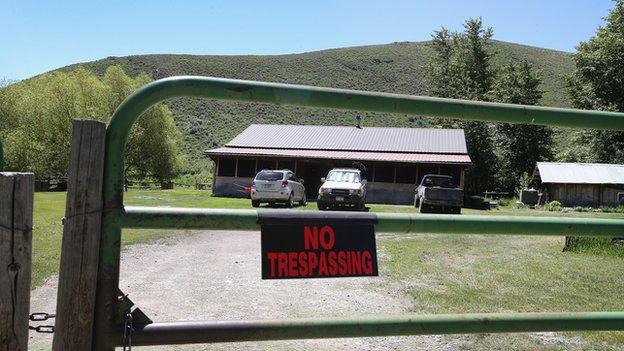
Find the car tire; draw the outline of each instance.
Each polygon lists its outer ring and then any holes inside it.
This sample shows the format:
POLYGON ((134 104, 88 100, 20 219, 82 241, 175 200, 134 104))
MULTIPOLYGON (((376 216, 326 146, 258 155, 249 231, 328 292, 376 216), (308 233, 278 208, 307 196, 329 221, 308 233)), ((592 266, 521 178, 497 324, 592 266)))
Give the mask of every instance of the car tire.
POLYGON ((304 193, 302 198, 300 202, 298 203, 302 206, 306 206, 307 204, 307 197, 305 193, 304 193))
POLYGON ((358 209, 362 211, 366 209, 365 203, 364 201, 360 201, 358 205, 358 209))
POLYGON ((459 206, 457 206, 453 208, 452 213, 455 214, 461 214, 461 207, 459 206))
POLYGON ((288 208, 292 208, 294 205, 294 201, 293 194, 291 193, 287 201, 286 205, 288 208))
POLYGON ((268 205, 270 207, 274 207, 275 206, 275 202, 269 202, 268 205))
POLYGON ((255 207, 256 208, 260 206, 260 201, 258 200, 252 200, 251 203, 252 207, 255 207))
POLYGON ((318 209, 322 211, 327 209, 327 205, 325 203, 321 202, 317 202, 317 205, 318 209))
POLYGON ((420 197, 416 196, 414 198, 414 206, 415 208, 419 208, 419 198, 420 197))

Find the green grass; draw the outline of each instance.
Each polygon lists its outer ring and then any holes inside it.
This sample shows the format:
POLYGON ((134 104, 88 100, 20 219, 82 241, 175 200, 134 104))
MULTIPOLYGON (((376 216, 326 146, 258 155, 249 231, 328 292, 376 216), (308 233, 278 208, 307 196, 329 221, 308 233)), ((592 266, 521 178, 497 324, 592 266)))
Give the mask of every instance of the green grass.
MULTIPOLYGON (((382 247, 388 257, 386 269, 389 274, 406 283, 410 294, 413 298, 413 310, 417 312, 434 313, 451 313, 565 311, 624 311, 624 301, 618 297, 624 293, 624 265, 620 256, 611 257, 582 253, 562 252, 563 238, 543 237, 523 237, 467 235, 463 236, 450 235, 444 236, 421 235, 409 238, 396 236, 384 241, 382 247)), ((624 333, 619 332, 579 333, 593 344, 604 341, 619 347, 624 347, 624 333)))
POLYGON ((595 237, 575 237, 576 242, 570 247, 570 251, 574 252, 594 255, 598 255, 615 257, 619 257, 620 259, 624 259, 624 243, 621 242, 615 246, 611 238, 595 237))
MULTIPOLYGON (((415 235, 381 234, 379 240, 381 274, 392 276, 406 286, 413 300, 412 311, 427 313, 562 311, 595 311, 624 310, 624 301, 620 298, 624 293, 624 245, 608 245, 604 242, 572 252, 562 252, 563 237, 527 237, 467 235, 415 235)), ((35 193, 35 224, 33 254, 33 288, 58 271, 65 193, 35 193)), ((210 196, 210 192, 187 189, 164 190, 133 190, 125 194, 126 205, 250 209, 249 199, 218 198, 210 196)), ((526 334, 506 334, 506 337, 482 336, 469 336, 465 341, 487 349, 507 349, 514 348, 544 350, 560 349, 543 347, 526 334)), ((464 214, 527 216, 548 216, 624 218, 622 213, 556 212, 505 207, 488 211, 463 209, 464 214)), ((618 332, 566 333, 586 341, 585 349, 624 349, 624 333, 618 332)), ((172 233, 164 230, 124 230, 123 245, 152 240, 172 233)), ((368 205, 373 212, 417 212, 412 206, 368 205)), ((314 203, 297 209, 317 210, 314 203)))
MULTIPOLYGON (((33 267, 33 287, 39 286, 48 277, 57 272, 59 263, 62 228, 61 220, 64 215, 65 203, 65 193, 35 193, 34 218, 33 267)), ((208 191, 199 191, 188 189, 176 189, 167 191, 153 190, 133 190, 127 193, 125 199, 126 205, 214 208, 250 209, 250 200, 242 199, 212 197, 208 191)), ((489 211, 484 211, 464 209, 463 214, 469 214, 543 216, 591 217, 610 218, 624 218, 623 214, 617 213, 553 212, 525 209, 499 208, 489 211)), ((126 245, 131 243, 142 242, 165 235, 171 231, 151 230, 124 230, 122 245, 126 245)), ((584 246, 581 252, 585 254, 597 254, 607 252, 609 256, 623 257, 621 246, 601 244, 598 249, 594 246, 584 246)), ((405 213, 416 212, 415 208, 411 206, 379 205, 369 205, 372 212, 400 212, 405 213)), ((315 204, 311 203, 305 207, 296 207, 305 210, 316 210, 315 204)))

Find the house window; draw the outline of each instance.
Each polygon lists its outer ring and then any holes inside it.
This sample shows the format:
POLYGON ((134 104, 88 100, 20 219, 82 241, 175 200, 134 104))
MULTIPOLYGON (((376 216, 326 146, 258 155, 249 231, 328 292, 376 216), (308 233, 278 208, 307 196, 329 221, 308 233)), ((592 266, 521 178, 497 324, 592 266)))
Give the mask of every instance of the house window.
POLYGON ((256 161, 253 159, 238 159, 238 163, 237 174, 238 177, 254 177, 255 175, 256 161))
POLYGON ((377 165, 379 166, 375 166, 375 172, 374 177, 375 175, 374 181, 376 182, 380 182, 393 183, 394 181, 394 166, 392 165, 377 165))
POLYGON ((274 160, 260 159, 257 164, 257 172, 258 172, 264 169, 271 170, 275 169, 275 162, 274 160))
POLYGON ((396 183, 413 184, 417 183, 416 182, 416 166, 397 166, 396 171, 396 183))
POLYGON ((219 161, 218 172, 218 176, 226 176, 231 177, 235 176, 236 170, 236 159, 232 158, 221 158, 219 161))

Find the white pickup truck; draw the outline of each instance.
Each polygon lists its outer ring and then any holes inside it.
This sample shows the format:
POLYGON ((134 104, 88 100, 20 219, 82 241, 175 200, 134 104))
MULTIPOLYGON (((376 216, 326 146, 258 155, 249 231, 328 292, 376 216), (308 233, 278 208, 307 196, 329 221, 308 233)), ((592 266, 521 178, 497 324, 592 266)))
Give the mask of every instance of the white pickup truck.
POLYGON ((352 168, 337 168, 331 170, 325 178, 321 178, 322 185, 319 189, 319 195, 317 201, 318 210, 325 210, 332 207, 348 207, 363 210, 365 209, 366 185, 366 180, 362 178, 360 170, 352 168))

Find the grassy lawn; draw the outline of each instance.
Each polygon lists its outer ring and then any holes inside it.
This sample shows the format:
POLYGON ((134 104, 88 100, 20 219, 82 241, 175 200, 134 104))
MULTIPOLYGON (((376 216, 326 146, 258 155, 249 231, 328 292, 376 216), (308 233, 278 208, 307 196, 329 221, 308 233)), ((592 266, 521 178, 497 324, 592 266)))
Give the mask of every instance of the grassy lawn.
MULTIPOLYGON (((624 310, 624 301, 618 297, 624 293, 624 263, 621 258, 581 253, 562 252, 563 238, 554 237, 462 236, 443 236, 421 235, 409 237, 395 235, 385 239, 380 246, 388 258, 386 265, 387 272, 404 283, 413 299, 415 312, 442 313, 517 312, 605 311, 624 310)), ((624 347, 624 332, 601 332, 593 333, 573 334, 588 340, 595 346, 605 341, 616 349, 624 347)), ((528 337, 519 334, 514 336, 521 339, 528 337)))
MULTIPOLYGON (((402 283, 413 298, 414 312, 439 313, 534 311, 595 311, 624 310, 624 300, 620 298, 624 293, 624 245, 611 245, 607 251, 562 252, 563 237, 525 237, 466 235, 403 235, 381 234, 379 240, 382 273, 392 276, 402 283)), ((35 193, 35 215, 33 288, 58 270, 65 193, 35 193)), ((169 191, 135 190, 126 194, 127 205, 250 209, 250 200, 211 197, 209 192, 183 189, 169 191)), ((554 212, 503 207, 489 211, 463 210, 464 214, 624 218, 622 213, 554 212)), ((567 333, 584 341, 582 349, 624 349, 624 333, 619 332, 567 333)), ((509 334, 504 338, 482 336, 479 345, 494 349, 504 349, 514 345, 524 348, 543 349, 527 334, 509 334)), ((165 235, 171 231, 143 230, 125 230, 123 236, 123 245, 142 242, 165 235)), ((412 206, 370 205, 372 212, 417 212, 412 206)), ((317 210, 314 203, 298 209, 317 210)))

